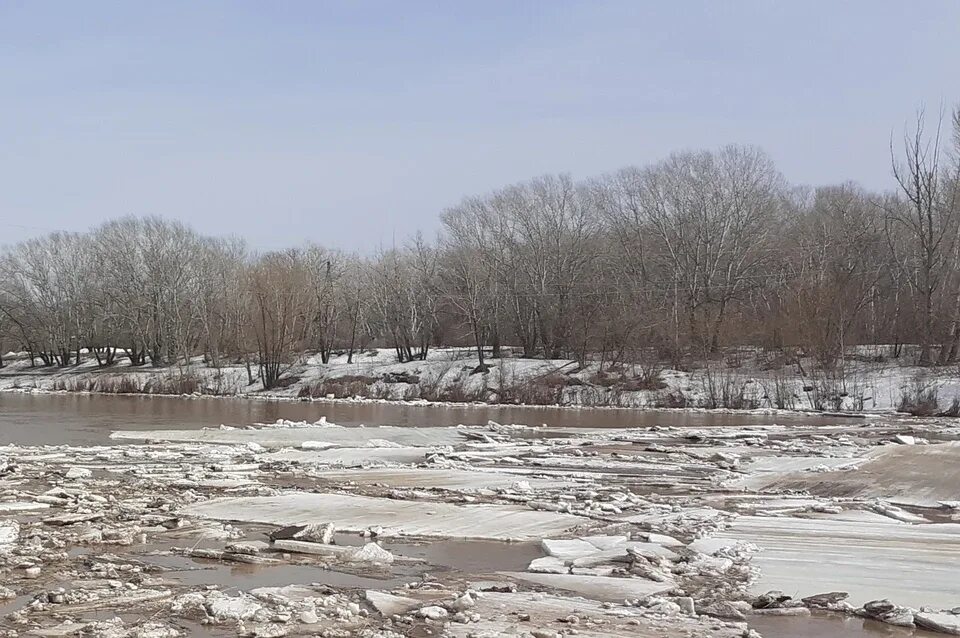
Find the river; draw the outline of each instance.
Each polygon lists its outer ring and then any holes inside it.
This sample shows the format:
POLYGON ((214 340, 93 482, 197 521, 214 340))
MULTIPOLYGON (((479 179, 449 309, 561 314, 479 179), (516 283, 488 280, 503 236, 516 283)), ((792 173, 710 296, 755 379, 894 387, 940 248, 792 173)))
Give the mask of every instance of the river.
POLYGON ((222 424, 236 426, 273 422, 279 419, 314 422, 325 416, 329 422, 347 426, 364 425, 432 426, 483 425, 492 420, 503 424, 545 425, 556 427, 576 427, 621 428, 659 426, 704 427, 783 424, 812 425, 831 425, 844 419, 813 415, 773 415, 671 410, 605 409, 509 406, 445 406, 396 403, 315 401, 311 402, 233 398, 65 394, 44 394, 0 392, 0 444, 47 445, 65 444, 78 445, 107 444, 110 432, 118 429, 131 430, 216 427, 222 424))
MULTIPOLYGON (((216 427, 222 424, 238 426, 275 421, 279 419, 315 421, 325 416, 328 421, 348 426, 364 425, 439 426, 484 424, 489 421, 560 427, 593 427, 616 428, 659 426, 699 427, 786 424, 813 426, 836 424, 844 419, 814 415, 769 415, 710 412, 501 406, 430 406, 410 404, 314 401, 308 402, 244 399, 12 393, 0 393, 0 444, 45 445, 67 444, 78 445, 110 444, 109 434, 117 429, 131 430, 216 427)), ((826 638, 835 636, 904 638, 936 636, 927 632, 907 630, 840 616, 816 616, 812 618, 757 618, 750 624, 768 638, 826 638)), ((297 581, 286 570, 276 569, 271 572, 248 569, 259 582, 268 576, 279 578, 278 582, 297 581)), ((531 558, 524 553, 512 569, 520 568, 531 558)), ((481 552, 466 552, 471 555, 489 556, 481 552)), ((198 576, 209 577, 209 573, 200 572, 198 576)), ((318 576, 310 571, 309 580, 318 576)))

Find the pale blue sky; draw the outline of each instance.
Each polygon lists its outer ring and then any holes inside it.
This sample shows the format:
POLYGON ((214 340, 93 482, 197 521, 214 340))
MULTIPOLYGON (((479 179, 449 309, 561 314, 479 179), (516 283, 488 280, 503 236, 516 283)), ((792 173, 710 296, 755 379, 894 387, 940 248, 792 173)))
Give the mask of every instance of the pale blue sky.
POLYGON ((902 1, 533 1, 179 2, 62 2, 0 0, 0 244, 54 229, 82 230, 122 214, 156 214, 185 220, 204 233, 238 233, 258 248, 277 248, 309 240, 354 250, 437 229, 437 214, 463 197, 549 172, 593 176, 622 166, 654 161, 675 150, 748 142, 766 148, 789 180, 810 185, 852 179, 877 189, 890 186, 888 140, 923 102, 933 110, 960 100, 960 2, 949 0, 902 1))

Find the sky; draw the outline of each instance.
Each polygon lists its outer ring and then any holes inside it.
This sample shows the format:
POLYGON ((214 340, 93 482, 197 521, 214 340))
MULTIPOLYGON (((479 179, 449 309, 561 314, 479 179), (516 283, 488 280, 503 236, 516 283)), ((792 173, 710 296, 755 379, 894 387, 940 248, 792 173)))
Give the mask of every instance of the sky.
POLYGON ((256 249, 271 250, 311 242, 353 251, 402 242, 416 231, 437 232, 440 212, 463 198, 551 172, 589 178, 624 166, 650 164, 678 151, 740 143, 762 146, 792 183, 815 185, 853 180, 875 190, 891 188, 889 145, 923 104, 933 114, 960 101, 960 2, 949 0, 644 1, 640 0, 326 1, 104 1, 0 0, 0 245, 56 230, 82 231, 122 215, 156 215, 185 221, 202 233, 241 235, 256 249))

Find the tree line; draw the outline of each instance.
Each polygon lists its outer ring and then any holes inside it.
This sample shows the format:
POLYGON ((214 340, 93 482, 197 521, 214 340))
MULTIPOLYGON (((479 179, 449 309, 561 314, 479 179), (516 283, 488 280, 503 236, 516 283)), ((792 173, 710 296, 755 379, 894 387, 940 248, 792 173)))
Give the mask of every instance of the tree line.
POLYGON ((914 345, 919 365, 947 365, 960 359, 960 112, 928 119, 922 111, 903 137, 891 142, 892 181, 888 192, 872 192, 850 182, 813 188, 790 186, 763 150, 745 146, 677 153, 660 162, 579 181, 565 175, 548 175, 464 200, 441 214, 442 230, 434 240, 418 235, 405 244, 359 255, 313 245, 268 253, 254 252, 240 239, 202 236, 180 222, 154 218, 119 218, 87 233, 56 232, 6 248, 0 256, 0 350, 21 350, 40 365, 70 367, 87 355, 106 368, 123 356, 132 365, 167 366, 202 355, 209 365, 245 364, 251 384, 258 377, 268 389, 277 385, 285 369, 309 350, 325 361, 340 351, 350 359, 371 343, 394 348, 399 361, 423 359, 434 345, 464 345, 475 349, 481 370, 509 344, 524 356, 615 362, 662 361, 680 366, 685 359, 711 357, 734 345, 760 346, 834 366, 851 345, 868 344, 914 345))

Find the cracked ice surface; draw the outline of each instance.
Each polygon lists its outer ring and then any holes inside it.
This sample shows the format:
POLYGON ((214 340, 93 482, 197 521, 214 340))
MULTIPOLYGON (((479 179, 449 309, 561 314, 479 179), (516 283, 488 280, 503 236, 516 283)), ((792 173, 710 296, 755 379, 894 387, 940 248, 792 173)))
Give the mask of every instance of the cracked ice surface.
POLYGON ((753 542, 763 550, 752 559, 762 574, 756 590, 776 589, 789 592, 798 598, 832 590, 846 591, 851 594, 851 602, 858 605, 873 600, 895 596, 898 603, 912 606, 955 607, 960 599, 957 577, 960 566, 960 524, 938 524, 908 525, 889 519, 877 522, 745 516, 737 519, 732 526, 717 537, 753 542))
POLYGON ((222 498, 192 505, 183 509, 182 514, 213 519, 279 525, 302 525, 320 522, 332 522, 341 530, 359 532, 373 526, 382 526, 398 534, 414 536, 507 540, 536 540, 548 535, 562 533, 578 525, 587 523, 588 519, 566 514, 534 511, 526 508, 504 505, 472 505, 462 506, 445 503, 422 503, 372 497, 332 494, 292 493, 277 496, 222 498))
POLYGON ((268 448, 299 447, 306 443, 320 442, 342 447, 355 447, 372 441, 375 447, 383 447, 375 444, 384 441, 403 446, 435 446, 452 445, 464 441, 463 433, 467 428, 438 427, 434 428, 419 428, 388 426, 366 427, 345 427, 330 425, 322 427, 225 429, 180 430, 117 431, 111 434, 111 439, 120 440, 187 442, 222 444, 239 444, 254 443, 268 448))

